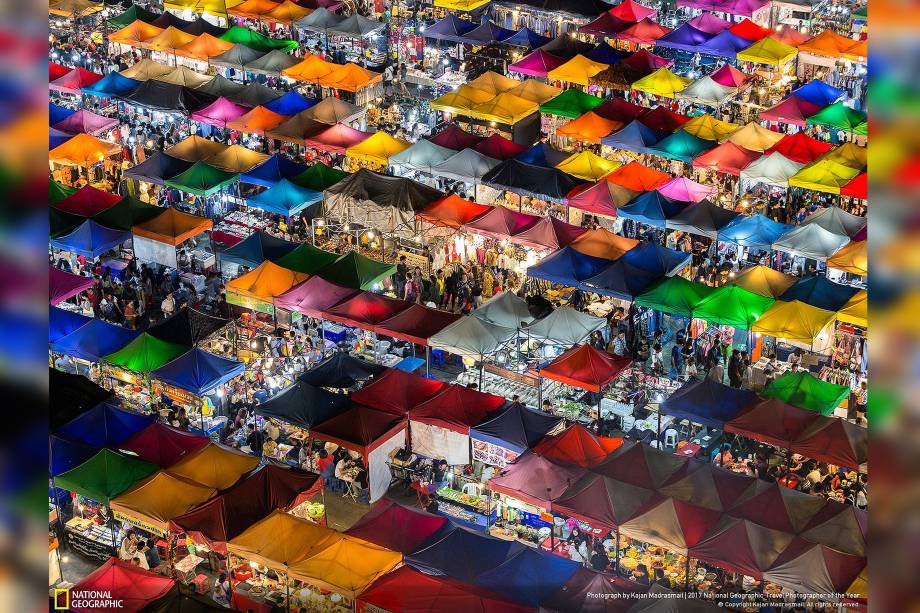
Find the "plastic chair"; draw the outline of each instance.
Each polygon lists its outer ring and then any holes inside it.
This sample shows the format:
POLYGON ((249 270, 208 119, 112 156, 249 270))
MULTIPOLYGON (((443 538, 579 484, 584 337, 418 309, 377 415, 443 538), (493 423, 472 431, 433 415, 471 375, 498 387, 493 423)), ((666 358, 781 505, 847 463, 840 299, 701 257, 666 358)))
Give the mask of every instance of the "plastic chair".
POLYGON ((482 488, 479 484, 470 482, 464 485, 461 491, 465 494, 473 496, 482 496, 482 488))
POLYGON ((632 415, 627 415, 622 417, 622 430, 627 433, 635 426, 636 418, 632 415))
POLYGON ((676 430, 672 428, 670 428, 665 431, 664 436, 664 447, 667 448, 672 449, 676 447, 678 438, 678 434, 676 430))
POLYGON ((432 349, 430 355, 431 361, 439 367, 443 367, 445 362, 445 354, 443 350, 437 349, 432 349))

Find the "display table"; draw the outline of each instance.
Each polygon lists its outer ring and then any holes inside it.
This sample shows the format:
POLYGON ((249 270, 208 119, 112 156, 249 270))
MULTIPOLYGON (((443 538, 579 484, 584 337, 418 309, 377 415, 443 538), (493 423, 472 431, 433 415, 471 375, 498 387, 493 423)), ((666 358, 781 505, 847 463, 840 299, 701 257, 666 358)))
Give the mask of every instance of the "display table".
POLYGON ((702 449, 701 445, 691 442, 681 448, 675 450, 675 455, 686 457, 695 457, 699 454, 702 449))
POLYGON ((110 527, 80 518, 73 518, 65 524, 65 533, 67 541, 73 550, 91 560, 104 562, 112 556, 114 551, 112 531, 110 527))
POLYGON ((258 613, 270 613, 275 605, 270 601, 259 595, 252 595, 242 582, 232 588, 230 604, 232 608, 238 611, 258 613))

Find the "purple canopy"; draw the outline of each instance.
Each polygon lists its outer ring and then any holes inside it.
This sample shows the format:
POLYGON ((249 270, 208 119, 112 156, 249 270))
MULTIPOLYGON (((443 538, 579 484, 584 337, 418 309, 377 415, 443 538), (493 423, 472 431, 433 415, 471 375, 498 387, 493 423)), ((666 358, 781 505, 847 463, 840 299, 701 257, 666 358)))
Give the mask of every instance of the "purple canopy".
POLYGON ((715 35, 725 30, 731 26, 731 23, 721 18, 710 12, 704 12, 687 22, 687 23, 697 29, 707 33, 715 35))
POLYGON ((734 59, 737 53, 751 46, 749 41, 733 33, 728 30, 724 30, 705 43, 697 47, 698 53, 734 59))
POLYGON ((54 125, 53 128, 71 134, 77 134, 84 133, 92 135, 96 135, 114 127, 119 123, 117 119, 105 117, 84 109, 81 109, 54 125))
POLYGON ((72 274, 53 267, 49 267, 49 301, 51 305, 56 305, 92 287, 95 284, 92 278, 72 274))
POLYGON ((523 58, 517 62, 508 66, 509 71, 536 77, 545 78, 550 71, 565 63, 565 60, 545 51, 538 49, 523 58))
POLYGON ((698 47, 706 42, 714 36, 686 23, 656 41, 656 47, 667 48, 695 53, 698 47))
POLYGON ((247 113, 250 109, 235 103, 223 97, 220 97, 209 105, 191 114, 191 120, 221 128, 225 127, 227 122, 232 121, 247 113))
POLYGON ((464 35, 476 28, 476 24, 472 22, 460 19, 451 13, 446 16, 423 31, 424 37, 439 40, 443 40, 462 44, 464 35))
POLYGON ((750 17, 756 12, 768 4, 770 0, 677 0, 677 7, 686 7, 718 12, 722 12, 735 15, 750 17))

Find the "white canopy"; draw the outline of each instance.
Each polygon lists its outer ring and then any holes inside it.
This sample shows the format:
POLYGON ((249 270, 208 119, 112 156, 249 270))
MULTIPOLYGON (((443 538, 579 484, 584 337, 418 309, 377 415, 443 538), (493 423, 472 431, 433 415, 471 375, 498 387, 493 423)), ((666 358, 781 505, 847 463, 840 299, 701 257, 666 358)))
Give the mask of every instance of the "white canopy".
POLYGON ((432 173, 433 168, 442 162, 455 154, 455 151, 435 144, 427 140, 420 140, 406 149, 389 158, 390 165, 397 165, 428 173, 432 173))
POLYGON ((782 187, 788 187, 788 180, 805 166, 804 164, 796 162, 787 158, 779 152, 774 152, 756 160, 745 168, 740 171, 740 178, 782 187))
POLYGON ((849 238, 831 232, 815 224, 800 226, 783 235, 771 245, 774 250, 780 251, 821 261, 825 260, 849 242, 849 238))
POLYGON ((678 99, 684 99, 704 105, 714 107, 718 107, 737 92, 737 88, 729 87, 718 83, 708 76, 704 76, 691 84, 683 90, 677 93, 678 99))
POLYGON ((867 222, 866 218, 854 215, 843 210, 838 207, 827 207, 815 212, 807 217, 802 223, 803 226, 814 224, 836 235, 851 238, 860 232, 865 226, 867 222))
POLYGON ((534 318, 530 314, 526 300, 509 291, 502 291, 470 313, 475 317, 492 324, 515 329, 524 324, 532 322, 534 318))
POLYGON ((460 356, 475 357, 479 358, 493 353, 517 334, 516 329, 492 324, 475 317, 468 316, 461 318, 448 326, 430 338, 428 343, 431 347, 445 350, 460 356))
POLYGON ((546 317, 533 323, 525 328, 529 336, 536 339, 568 347, 582 342, 590 336, 592 332, 603 329, 607 324, 607 320, 602 317, 596 317, 566 306, 556 309, 546 317))
POLYGON ((482 177, 495 167, 499 165, 500 161, 482 154, 472 149, 464 149, 434 167, 434 173, 439 176, 471 183, 479 183, 482 177))

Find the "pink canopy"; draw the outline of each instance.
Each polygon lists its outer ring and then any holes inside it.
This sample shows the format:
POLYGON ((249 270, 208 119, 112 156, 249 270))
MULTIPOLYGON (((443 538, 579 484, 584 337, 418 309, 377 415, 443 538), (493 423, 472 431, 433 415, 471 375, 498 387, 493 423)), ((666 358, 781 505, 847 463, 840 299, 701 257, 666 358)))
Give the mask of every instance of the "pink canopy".
POLYGON ((745 168, 761 156, 761 153, 747 150, 730 142, 726 142, 696 157, 693 161, 693 167, 711 169, 719 172, 736 176, 740 175, 740 171, 745 168))
POLYGON ((793 95, 781 102, 759 113, 761 119, 767 121, 775 121, 803 127, 807 125, 807 119, 818 112, 823 108, 811 102, 804 100, 793 95))
POLYGON ((568 195, 568 205, 582 210, 611 217, 616 216, 617 207, 625 205, 640 192, 635 191, 604 179, 595 183, 576 188, 568 195))
POLYGON ((325 280, 318 276, 314 276, 296 286, 274 299, 275 306, 286 310, 299 312, 310 317, 321 318, 326 310, 360 293, 360 290, 344 287, 325 280))
POLYGON ((502 206, 495 206, 488 212, 466 224, 466 228, 470 231, 502 240, 513 236, 536 224, 541 217, 517 212, 502 206))
POLYGON ((56 129, 72 134, 86 133, 93 135, 97 135, 118 125, 118 119, 110 118, 94 113, 85 109, 80 109, 65 119, 52 126, 56 129))
POLYGON ((72 274, 53 267, 49 266, 49 289, 50 305, 56 305, 94 286, 94 283, 92 278, 72 274))
POLYGON ((691 26, 708 34, 714 35, 719 33, 728 28, 731 24, 727 21, 722 19, 710 12, 704 12, 687 22, 691 26))
POLYGON ((567 245, 584 233, 587 229, 564 222, 550 215, 548 215, 540 219, 537 223, 512 237, 513 242, 539 249, 548 249, 557 250, 567 245))
POLYGON ((509 71, 536 77, 545 78, 550 71, 565 63, 565 60, 545 51, 538 49, 520 60, 508 66, 509 71))
POLYGON ((521 501, 546 509, 550 508, 552 502, 561 496, 569 486, 578 480, 587 471, 579 466, 562 466, 530 451, 525 452, 488 482, 490 489, 504 494, 521 501))
POLYGON ((751 77, 745 74, 728 64, 724 64, 721 68, 709 75, 712 80, 721 85, 728 87, 733 87, 740 88, 749 81, 751 77))
POLYGON ((360 131, 344 124, 335 124, 321 133, 306 140, 305 144, 309 147, 336 153, 345 153, 345 150, 359 144, 371 136, 371 133, 360 131))
POLYGON ((667 197, 677 201, 696 203, 714 195, 717 192, 715 187, 703 185, 685 177, 679 176, 674 178, 657 188, 658 192, 667 197))
POLYGON ((237 119, 249 111, 248 108, 232 102, 224 97, 220 97, 214 102, 191 115, 191 120, 221 128, 225 127, 227 123, 237 119))

